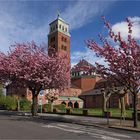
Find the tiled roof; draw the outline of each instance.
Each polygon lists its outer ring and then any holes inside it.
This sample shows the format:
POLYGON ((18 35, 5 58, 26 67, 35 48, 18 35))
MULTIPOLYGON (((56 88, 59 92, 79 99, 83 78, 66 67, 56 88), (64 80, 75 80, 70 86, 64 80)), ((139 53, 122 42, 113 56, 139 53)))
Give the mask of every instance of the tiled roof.
POLYGON ((101 95, 102 94, 100 89, 93 89, 91 90, 83 92, 80 96, 79 94, 79 98, 81 96, 86 96, 84 95, 88 96, 93 95, 91 96, 96 95, 101 95))
POLYGON ((96 68, 91 64, 85 60, 83 59, 81 60, 80 61, 80 62, 74 66, 71 70, 73 72, 82 71, 86 71, 90 69, 90 70, 94 70, 94 72, 96 68))
MULTIPOLYGON (((95 86, 95 88, 84 92, 79 96, 86 96, 84 95, 88 96, 93 95, 91 96, 96 95, 101 95, 102 94, 101 89, 105 88, 103 87, 105 86, 99 85, 97 84, 105 84, 103 83, 108 82, 106 81, 102 79, 102 80, 96 83, 96 85, 97 85, 99 86, 95 86)), ((117 90, 122 90, 123 88, 121 85, 120 87, 116 87, 117 90)))
POLYGON ((76 97, 72 96, 74 97, 70 96, 60 96, 59 100, 66 101, 66 100, 75 101, 79 101, 77 100, 82 101, 81 99, 75 96, 76 97))

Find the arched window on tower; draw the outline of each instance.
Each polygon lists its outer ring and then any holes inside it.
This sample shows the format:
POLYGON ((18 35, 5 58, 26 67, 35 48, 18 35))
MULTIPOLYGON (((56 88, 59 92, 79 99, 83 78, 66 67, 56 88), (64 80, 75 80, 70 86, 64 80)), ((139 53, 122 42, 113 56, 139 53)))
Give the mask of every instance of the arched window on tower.
POLYGON ((64 39, 64 37, 62 35, 61 41, 65 40, 64 39))
POLYGON ((67 38, 64 38, 64 42, 67 42, 67 38))
POLYGON ((64 48, 65 52, 67 49, 65 45, 64 48))

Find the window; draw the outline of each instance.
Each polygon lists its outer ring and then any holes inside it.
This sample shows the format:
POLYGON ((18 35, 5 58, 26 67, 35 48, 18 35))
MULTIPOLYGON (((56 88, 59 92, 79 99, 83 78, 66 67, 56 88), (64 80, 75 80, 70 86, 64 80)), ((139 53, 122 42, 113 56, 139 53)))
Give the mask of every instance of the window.
POLYGON ((66 46, 64 46, 64 50, 66 51, 66 46))
POLYGON ((62 30, 64 30, 64 26, 63 25, 62 30))
POLYGON ((54 42, 55 41, 55 37, 52 37, 51 40, 51 42, 54 42))
POLYGON ((63 42, 64 38, 63 35, 61 39, 63 42))
POLYGON ((51 31, 52 33, 53 29, 51 26, 51 31))
POLYGON ((63 50, 63 45, 61 45, 61 49, 63 50))
POLYGON ((61 49, 66 51, 66 46, 62 45, 61 48, 61 49))
POLYGON ((67 42, 67 38, 64 38, 64 42, 67 42))
POLYGON ((67 28, 65 28, 66 33, 67 32, 67 28))
POLYGON ((62 36, 61 41, 67 42, 67 38, 66 38, 62 36))
POLYGON ((61 28, 61 23, 59 26, 60 30, 61 28))
POLYGON ((56 23, 56 28, 57 30, 58 26, 56 23))

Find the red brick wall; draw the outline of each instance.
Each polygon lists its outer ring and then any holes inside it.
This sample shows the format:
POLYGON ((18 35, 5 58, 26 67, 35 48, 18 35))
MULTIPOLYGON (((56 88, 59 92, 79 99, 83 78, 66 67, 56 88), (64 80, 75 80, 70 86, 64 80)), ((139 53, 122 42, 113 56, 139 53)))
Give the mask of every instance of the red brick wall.
POLYGON ((94 88, 96 82, 96 78, 82 78, 81 81, 81 87, 83 92, 86 91, 90 90, 94 88))
POLYGON ((71 81, 71 83, 79 88, 81 88, 81 78, 72 78, 71 81))
POLYGON ((93 95, 89 96, 84 96, 80 97, 84 100, 84 108, 102 108, 103 102, 103 97, 101 95, 91 96, 93 95))
POLYGON ((90 90, 94 88, 96 82, 99 80, 97 76, 97 78, 95 77, 82 77, 80 78, 72 78, 71 81, 72 84, 77 86, 78 87, 82 89, 82 92, 90 90))
MULTIPOLYGON (((50 47, 54 45, 56 46, 56 50, 59 54, 64 55, 62 54, 67 54, 68 56, 68 62, 70 62, 70 37, 62 33, 57 31, 58 32, 53 33, 49 35, 48 36, 48 46, 50 47), (64 50, 62 49, 62 45, 65 46, 66 46, 66 50, 64 50), (51 38, 54 37, 55 37, 55 41, 52 41, 51 43, 51 38), (64 41, 62 41, 62 37, 66 38, 66 42, 64 41)), ((51 49, 48 49, 48 53, 50 56, 51 52, 51 49)))

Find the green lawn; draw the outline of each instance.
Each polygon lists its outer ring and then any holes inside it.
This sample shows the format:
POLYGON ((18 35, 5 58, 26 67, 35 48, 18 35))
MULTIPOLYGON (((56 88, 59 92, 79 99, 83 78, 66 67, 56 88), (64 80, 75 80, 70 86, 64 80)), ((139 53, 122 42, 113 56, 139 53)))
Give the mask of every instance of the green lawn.
MULTIPOLYGON (((92 109, 87 109, 88 111, 88 115, 97 116, 103 116, 103 113, 101 108, 93 108, 95 109, 90 108, 92 109)), ((114 117, 120 117, 121 116, 121 112, 120 109, 116 108, 110 108, 106 111, 110 111, 111 112, 111 116, 114 117)), ((54 108, 58 110, 56 111, 59 113, 66 113, 66 109, 65 105, 55 105, 54 108)), ((71 114, 74 114, 83 115, 83 110, 85 109, 74 108, 70 108, 71 112, 71 114)), ((128 118, 132 118, 132 114, 133 110, 131 109, 126 109, 126 117, 128 118)), ((46 105, 47 111, 48 109, 48 105, 46 105)), ((140 109, 138 112, 140 113, 140 109)))
MULTIPOLYGON (((88 109, 88 115, 99 116, 103 116, 102 109, 96 108, 94 109, 88 109)), ((121 112, 120 109, 115 108, 111 108, 107 110, 111 112, 111 116, 114 117, 120 117, 121 116, 121 112)), ((73 115, 74 114, 79 114, 80 115, 81 114, 82 116, 83 110, 84 109, 71 109, 73 115)), ((126 113, 126 117, 128 118, 132 118, 132 114, 133 110, 128 110, 127 108, 126 113)), ((64 113, 64 110, 63 111, 64 113)))

